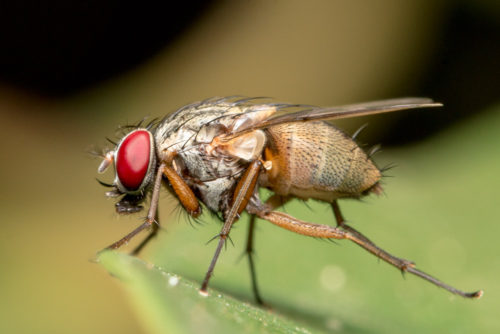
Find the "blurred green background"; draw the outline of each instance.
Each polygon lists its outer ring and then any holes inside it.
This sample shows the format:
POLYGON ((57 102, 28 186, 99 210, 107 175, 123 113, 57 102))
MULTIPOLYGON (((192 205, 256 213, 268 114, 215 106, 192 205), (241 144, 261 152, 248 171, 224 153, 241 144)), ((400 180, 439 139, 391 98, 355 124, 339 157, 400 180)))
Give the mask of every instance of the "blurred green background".
MULTIPOLYGON (((342 122, 341 126, 351 132, 367 121, 371 124, 359 139, 370 144, 383 143, 384 151, 375 157, 379 166, 396 163, 385 183, 385 196, 341 202, 345 217, 373 240, 396 255, 414 260, 420 268, 463 290, 485 289, 485 296, 479 301, 462 300, 412 276, 405 279, 395 270, 355 246, 342 241, 337 245, 299 236, 259 221, 256 238, 258 276, 264 298, 276 311, 300 320, 308 328, 334 332, 420 333, 424 332, 491 333, 500 332, 500 311, 498 221, 500 101, 499 89, 499 8, 495 1, 372 1, 228 1, 194 4, 180 12, 145 6, 131 12, 142 16, 137 21, 118 12, 100 10, 97 4, 57 6, 66 19, 56 22, 57 11, 48 6, 24 11, 20 1, 12 13, 2 8, 2 31, 0 65, 0 108, 2 165, 1 218, 0 333, 131 333, 148 332, 148 326, 135 311, 120 282, 94 262, 96 252, 136 227, 142 216, 118 217, 113 208, 114 201, 104 198, 104 189, 95 182, 98 161, 85 152, 106 145, 105 136, 113 137, 116 126, 138 121, 146 116, 162 116, 188 103, 208 97, 229 95, 270 96, 279 101, 328 106, 401 96, 428 96, 444 103, 446 108, 393 114, 342 122), (159 25, 140 30, 150 15, 174 28, 159 25), (114 26, 109 13, 114 12, 125 26, 114 26), (67 34, 61 39, 50 28, 54 25, 67 34), (71 30, 78 24, 79 38, 72 39, 71 30), (29 39, 30 33, 48 40, 29 39), (107 30, 124 35, 106 35, 107 30)), ((164 192, 160 199, 163 230, 141 257, 200 283, 216 245, 206 243, 221 227, 204 214, 205 224, 192 228, 176 210, 177 201, 164 192)), ((234 227, 232 235, 235 245, 222 254, 211 286, 246 301, 252 301, 246 260, 237 261, 244 247, 246 217, 234 227)), ((319 203, 291 203, 286 211, 308 221, 332 223, 329 208, 319 203)), ((103 180, 112 180, 111 172, 103 180)))

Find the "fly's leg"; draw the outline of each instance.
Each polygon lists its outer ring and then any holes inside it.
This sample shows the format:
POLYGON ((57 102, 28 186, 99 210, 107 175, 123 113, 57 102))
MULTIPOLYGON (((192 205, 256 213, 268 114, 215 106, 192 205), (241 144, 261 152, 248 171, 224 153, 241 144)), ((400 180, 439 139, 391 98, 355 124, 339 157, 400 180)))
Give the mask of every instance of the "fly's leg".
MULTIPOLYGON (((333 210, 334 215, 337 223, 337 227, 339 227, 346 231, 347 231, 354 235, 359 239, 364 241, 365 243, 370 244, 376 247, 374 243, 362 234, 350 226, 346 224, 345 219, 344 219, 337 202, 337 200, 334 200, 331 205, 333 210)), ((412 262, 407 261, 409 265, 414 265, 414 263, 412 262)), ((404 261, 404 260, 399 259, 399 260, 404 261)))
MULTIPOLYGON (((265 305, 258 288, 257 279, 254 260, 253 256, 254 254, 254 248, 253 246, 256 217, 253 213, 250 218, 248 233, 247 238, 247 243, 245 252, 247 255, 249 263, 250 274, 251 274, 252 289, 256 302, 260 305, 265 305)), ((285 197, 278 195, 274 194, 266 201, 266 205, 274 209, 283 205, 291 199, 290 197, 285 197)))
POLYGON ((208 269, 201 287, 200 292, 206 295, 209 281, 213 273, 214 268, 223 246, 228 236, 233 223, 239 218, 239 214, 244 210, 248 202, 254 191, 257 180, 262 163, 258 160, 252 162, 237 185, 233 198, 232 204, 221 231, 219 235, 219 241, 214 255, 208 269))
MULTIPOLYGON (((165 165, 162 172, 167 178, 172 186, 173 189, 180 201, 183 206, 190 215, 194 217, 198 217, 201 213, 201 208, 199 204, 197 199, 192 191, 189 187, 175 171, 172 167, 165 165)), ((150 225, 152 229, 150 234, 133 250, 132 254, 137 255, 148 242, 154 238, 157 234, 159 230, 159 217, 158 208, 157 206, 155 215, 156 217, 155 224, 150 225)))
POLYGON ((160 225, 159 218, 158 209, 157 207, 156 214, 155 223, 151 225, 151 230, 148 236, 131 252, 131 255, 138 255, 142 250, 149 242, 151 240, 156 236, 159 230, 160 225))
MULTIPOLYGON (((143 230, 152 226, 156 222, 155 218, 157 213, 159 199, 159 195, 161 186, 163 172, 165 168, 165 164, 163 162, 158 168, 154 183, 152 197, 151 202, 145 222, 128 234, 121 239, 112 244, 104 249, 117 249, 126 244, 136 235, 143 230)), ((152 237, 149 236, 138 246, 142 248, 152 237)))
POLYGON ((166 176, 170 183, 177 197, 183 206, 186 211, 192 216, 196 218, 201 214, 201 208, 197 199, 193 192, 186 183, 177 173, 172 167, 166 166, 163 171, 164 175, 166 176))
POLYGON ((151 240, 157 235, 159 229, 158 206, 160 189, 161 189, 162 176, 165 175, 171 184, 174 191, 188 213, 194 217, 200 216, 201 209, 195 195, 189 187, 172 168, 165 163, 162 163, 158 168, 153 188, 151 203, 147 216, 146 221, 130 233, 118 241, 107 247, 106 249, 117 249, 128 242, 136 235, 143 230, 148 228, 152 228, 150 234, 133 250, 131 254, 135 255, 139 253, 147 244, 151 240))
POLYGON ((354 236, 356 240, 350 239, 366 250, 390 264, 398 268, 403 272, 409 272, 430 282, 451 292, 467 298, 480 298, 484 292, 480 291, 467 293, 450 286, 427 274, 415 268, 415 264, 410 261, 396 257, 385 251, 377 246, 369 239, 352 227, 346 224, 336 200, 332 204, 332 208, 337 222, 337 226, 348 232, 354 236))
POLYGON ((359 242, 353 241, 376 256, 398 268, 403 272, 410 272, 411 268, 414 268, 415 264, 414 262, 399 258, 392 255, 377 246, 370 240, 361 233, 352 227, 346 224, 344 219, 340 211, 337 201, 332 202, 332 208, 337 222, 337 226, 353 235, 359 242))
POLYGON ((293 198, 288 196, 283 196, 275 194, 274 194, 265 201, 268 210, 274 210, 284 205, 289 202, 293 198))
POLYGON ((346 224, 336 200, 331 204, 337 222, 337 226, 355 236, 357 240, 362 241, 363 245, 357 242, 356 243, 378 257, 394 266, 398 268, 403 272, 408 272, 417 271, 413 274, 420 275, 416 273, 419 270, 414 269, 415 263, 411 261, 399 258, 394 256, 375 245, 371 240, 355 229, 347 224, 346 224))
POLYGON ((378 247, 360 233, 353 229, 349 230, 343 230, 347 224, 341 223, 340 228, 326 225, 310 223, 299 220, 289 215, 279 212, 269 210, 265 205, 252 203, 247 210, 251 213, 276 225, 296 233, 314 237, 340 239, 347 239, 352 241, 376 256, 405 272, 409 272, 453 293, 468 298, 478 298, 482 296, 482 291, 468 293, 454 288, 423 272, 415 268, 412 262, 395 257, 378 247))
POLYGON ((252 289, 256 302, 260 305, 264 305, 263 300, 260 295, 257 283, 255 267, 253 259, 254 252, 253 245, 254 236, 254 232, 256 217, 255 215, 251 215, 248 232, 246 249, 245 251, 247 255, 249 263, 250 274, 251 274, 252 289))

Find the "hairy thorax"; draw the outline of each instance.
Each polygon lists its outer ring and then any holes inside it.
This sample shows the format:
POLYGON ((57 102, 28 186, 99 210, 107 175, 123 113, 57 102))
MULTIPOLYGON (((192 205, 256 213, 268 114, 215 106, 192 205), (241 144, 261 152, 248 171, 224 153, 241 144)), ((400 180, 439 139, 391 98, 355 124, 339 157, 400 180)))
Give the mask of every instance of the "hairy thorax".
POLYGON ((172 156, 174 169, 194 191, 208 208, 213 211, 226 211, 230 203, 230 194, 248 162, 214 148, 213 143, 215 137, 227 132, 234 122, 235 115, 241 114, 243 109, 232 107, 227 104, 223 103, 204 108, 199 105, 189 106, 178 111, 162 121, 158 126, 155 133, 155 137, 157 144, 157 153, 161 160, 172 156))

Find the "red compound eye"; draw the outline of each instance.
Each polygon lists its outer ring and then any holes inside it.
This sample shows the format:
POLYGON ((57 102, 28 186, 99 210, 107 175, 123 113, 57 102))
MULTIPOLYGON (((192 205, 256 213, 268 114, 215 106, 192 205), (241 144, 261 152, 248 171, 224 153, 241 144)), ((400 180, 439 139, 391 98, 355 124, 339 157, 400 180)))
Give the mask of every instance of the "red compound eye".
POLYGON ((147 175, 152 152, 151 141, 151 134, 145 130, 136 130, 127 135, 120 145, 116 154, 116 158, 115 163, 117 176, 121 184, 127 190, 131 191, 138 190, 147 175))

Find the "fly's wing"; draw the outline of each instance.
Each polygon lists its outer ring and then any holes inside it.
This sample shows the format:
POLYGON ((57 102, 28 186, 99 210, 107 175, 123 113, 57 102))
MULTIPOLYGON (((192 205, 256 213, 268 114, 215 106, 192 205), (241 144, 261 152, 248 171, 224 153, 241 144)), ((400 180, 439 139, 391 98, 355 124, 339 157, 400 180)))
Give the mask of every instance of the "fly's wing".
MULTIPOLYGON (((292 112, 266 119, 258 123, 240 130, 237 130, 231 133, 231 138, 241 133, 269 127, 275 125, 292 122, 297 122, 319 120, 331 120, 377 114, 401 110, 442 106, 442 104, 434 102, 432 99, 424 98, 398 98, 364 103, 333 107, 306 107, 296 112, 292 112)), ((280 105, 280 109, 287 106, 285 105, 280 105)), ((292 108, 298 105, 291 105, 292 108)))

